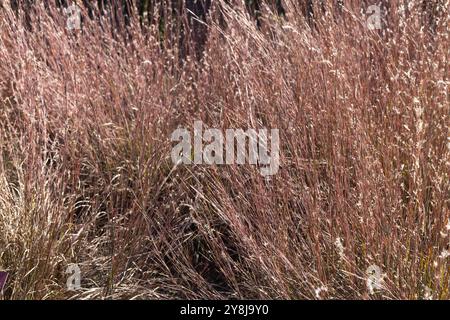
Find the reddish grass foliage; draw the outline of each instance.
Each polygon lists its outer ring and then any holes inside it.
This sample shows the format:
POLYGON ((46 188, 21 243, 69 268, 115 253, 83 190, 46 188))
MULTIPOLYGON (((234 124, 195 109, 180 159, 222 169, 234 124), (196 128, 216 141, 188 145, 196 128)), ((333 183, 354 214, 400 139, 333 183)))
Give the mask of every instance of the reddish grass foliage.
MULTIPOLYGON (((285 16, 277 16, 269 6, 262 6, 258 23, 249 15, 242 0, 231 5, 219 0, 209 13, 207 38, 201 56, 182 55, 178 33, 164 33, 157 24, 144 25, 133 15, 128 25, 118 29, 107 17, 84 20, 82 30, 66 30, 66 16, 55 6, 34 5, 32 15, 13 11, 6 2, 0 9, 0 268, 9 272, 4 299, 180 298, 329 299, 449 299, 450 158, 448 1, 438 1, 430 28, 430 15, 423 12, 422 1, 391 1, 389 13, 381 30, 367 30, 364 13, 368 1, 343 1, 343 7, 326 0, 323 8, 316 8, 313 24, 296 1, 284 1, 285 16), (256 165, 174 165, 170 159, 171 132, 179 126, 191 127, 196 119, 214 128, 279 128, 281 169, 268 180, 261 176, 256 165), (80 265, 82 290, 67 291, 65 270, 71 262, 80 265), (372 265, 379 266, 383 274, 382 286, 370 293, 366 271, 372 265)), ((179 19, 165 19, 166 27, 175 30, 179 19)))

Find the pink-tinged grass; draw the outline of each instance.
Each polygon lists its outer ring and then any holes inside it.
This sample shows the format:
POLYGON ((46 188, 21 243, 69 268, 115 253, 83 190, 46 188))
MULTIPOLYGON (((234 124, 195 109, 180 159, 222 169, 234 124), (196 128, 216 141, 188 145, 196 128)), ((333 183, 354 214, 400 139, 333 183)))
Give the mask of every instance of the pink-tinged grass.
POLYGON ((305 19, 295 1, 286 1, 284 19, 265 9, 261 14, 259 28, 241 4, 230 7, 220 1, 212 10, 208 38, 200 61, 179 52, 176 24, 167 18, 164 36, 156 25, 142 28, 134 16, 126 34, 111 27, 109 19, 99 22, 85 19, 82 32, 66 31, 65 18, 57 8, 36 6, 27 23, 6 4, 0 10, 0 265, 9 271, 6 299, 192 298, 305 299, 449 299, 448 228, 450 210, 449 169, 450 164, 448 74, 448 1, 434 13, 435 27, 427 28, 430 17, 424 15, 421 1, 411 1, 407 13, 399 13, 399 1, 392 1, 388 29, 368 31, 359 12, 365 1, 356 1, 340 10, 327 0, 325 13, 317 9, 314 23, 305 19), (214 128, 280 128, 281 166, 279 173, 266 181, 255 166, 174 166, 170 158, 172 131, 179 126, 191 127, 196 119, 214 128), (66 289, 66 267, 76 262, 81 268, 82 289, 74 292, 66 289), (374 264, 383 272, 383 286, 372 294, 368 287, 366 270, 374 264))

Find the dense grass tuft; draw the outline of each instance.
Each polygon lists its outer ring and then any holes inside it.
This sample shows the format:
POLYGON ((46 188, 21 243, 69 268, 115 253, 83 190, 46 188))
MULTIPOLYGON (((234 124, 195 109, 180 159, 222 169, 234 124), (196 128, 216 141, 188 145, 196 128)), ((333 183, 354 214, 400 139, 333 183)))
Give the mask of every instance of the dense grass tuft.
POLYGON ((120 27, 106 16, 83 20, 83 30, 69 31, 61 8, 39 4, 32 6, 32 12, 13 11, 7 1, 0 9, 0 266, 10 274, 3 299, 175 298, 334 299, 449 299, 450 157, 448 0, 424 10, 422 1, 409 1, 407 9, 394 0, 381 30, 368 30, 360 10, 367 8, 367 1, 344 1, 342 7, 329 0, 310 17, 296 1, 283 1, 284 15, 280 16, 268 6, 261 6, 257 24, 240 0, 231 6, 220 0, 210 10, 204 42, 200 49, 187 31, 190 25, 182 18, 167 18, 147 25, 134 14, 120 27), (277 175, 265 180, 252 165, 196 166, 173 165, 170 156, 172 131, 179 126, 191 127, 196 119, 216 128, 280 128, 281 168, 277 175), (77 262, 82 272, 82 290, 66 290, 66 267, 77 262), (383 271, 383 287, 369 292, 366 271, 373 264, 383 271))

